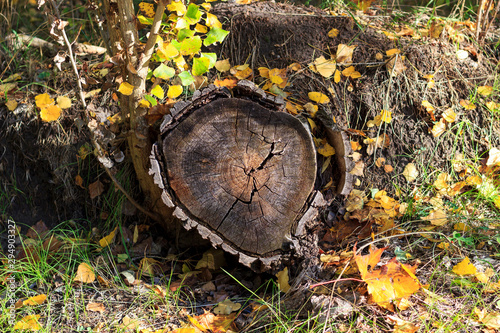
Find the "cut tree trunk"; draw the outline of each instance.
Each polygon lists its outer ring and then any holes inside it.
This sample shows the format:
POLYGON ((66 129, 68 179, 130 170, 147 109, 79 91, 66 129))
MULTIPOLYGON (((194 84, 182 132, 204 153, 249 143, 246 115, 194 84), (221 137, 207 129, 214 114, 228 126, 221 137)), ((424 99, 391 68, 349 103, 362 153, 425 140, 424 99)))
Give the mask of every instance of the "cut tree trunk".
POLYGON ((174 209, 174 215, 179 218, 187 229, 196 228, 201 236, 227 251, 238 255, 241 262, 257 270, 267 269, 280 260, 282 254, 293 248, 301 247, 298 237, 304 236, 304 224, 317 218, 319 207, 327 205, 321 193, 314 190, 317 171, 316 152, 307 122, 282 111, 283 100, 266 94, 248 81, 242 81, 234 92, 234 98, 226 88, 211 87, 196 92, 191 102, 181 102, 175 105, 170 114, 165 117, 161 127, 161 140, 153 148, 150 172, 163 192, 162 197, 166 205, 174 209))

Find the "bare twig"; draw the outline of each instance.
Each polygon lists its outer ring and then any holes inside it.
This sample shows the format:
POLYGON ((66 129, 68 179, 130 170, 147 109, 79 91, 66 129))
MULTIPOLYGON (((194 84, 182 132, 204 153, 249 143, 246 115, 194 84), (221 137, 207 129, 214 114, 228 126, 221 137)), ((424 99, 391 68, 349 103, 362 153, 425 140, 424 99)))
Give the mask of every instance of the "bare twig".
MULTIPOLYGON (((71 44, 63 27, 61 30, 64 42, 67 48, 69 56, 76 79, 79 92, 80 100, 84 109, 87 122, 88 123, 90 118, 85 100, 84 93, 80 80, 80 77, 76 63, 71 44)), ((103 165, 104 169, 115 185, 126 197, 135 207, 148 216, 158 222, 162 219, 156 214, 152 212, 147 210, 131 197, 128 193, 112 173, 110 168, 103 165)), ((97 151, 99 157, 105 157, 102 149, 92 133, 92 142, 97 151)), ((53 9, 53 11, 58 20, 62 20, 61 19, 60 13, 54 1, 55 0, 50 0, 50 3, 53 9)), ((164 5, 163 7, 162 14, 165 7, 164 5)))

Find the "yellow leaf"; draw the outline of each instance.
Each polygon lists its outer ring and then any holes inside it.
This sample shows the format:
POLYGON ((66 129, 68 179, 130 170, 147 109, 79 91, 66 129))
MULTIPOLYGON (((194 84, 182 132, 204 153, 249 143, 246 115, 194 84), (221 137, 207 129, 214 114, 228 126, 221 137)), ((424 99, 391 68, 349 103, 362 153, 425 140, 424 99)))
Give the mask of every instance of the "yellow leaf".
POLYGON ((228 315, 235 311, 239 310, 241 308, 241 304, 232 302, 230 299, 226 298, 223 302, 219 303, 217 307, 214 308, 214 313, 218 315, 228 315))
POLYGON ((473 103, 468 100, 460 100, 460 102, 459 102, 461 106, 468 110, 474 110, 476 107, 473 103))
POLYGON ((491 86, 480 86, 479 88, 478 86, 477 92, 481 95, 486 97, 492 94, 493 90, 493 87, 491 86))
POLYGON ((139 8, 144 14, 144 16, 148 17, 149 18, 153 18, 155 14, 154 7, 155 6, 151 3, 142 2, 138 4, 139 8))
POLYGON ((434 210, 431 210, 430 214, 428 216, 422 217, 422 220, 426 220, 430 222, 433 225, 441 226, 447 223, 448 222, 446 214, 442 209, 438 209, 434 210))
POLYGON ((280 291, 285 293, 288 292, 291 287, 289 284, 288 268, 286 266, 284 269, 276 274, 278 286, 280 290, 280 291))
POLYGON ((409 183, 413 181, 418 177, 419 173, 416 167, 413 163, 410 163, 406 165, 404 171, 403 170, 403 175, 409 183))
POLYGON ((163 99, 164 97, 164 91, 162 87, 158 85, 156 85, 156 86, 152 88, 151 93, 154 97, 155 96, 159 99, 163 99))
POLYGON ((331 29, 328 33, 328 37, 333 38, 337 36, 338 36, 339 32, 339 30, 335 28, 331 29))
POLYGON ((38 107, 42 109, 43 108, 54 103, 54 100, 46 93, 38 95, 35 98, 35 102, 37 106, 38 107))
POLYGON ((9 99, 5 104, 8 110, 10 111, 14 111, 17 107, 18 104, 17 101, 13 100, 14 99, 9 99))
POLYGON ((169 88, 167 92, 167 97, 173 99, 174 99, 180 95, 183 91, 183 87, 180 85, 171 85, 173 86, 169 86, 169 88))
POLYGON ((115 227, 115 228, 111 233, 100 240, 99 241, 99 245, 104 248, 111 244, 112 244, 114 238, 117 230, 117 227, 115 227))
POLYGON ((47 122, 54 121, 58 119, 61 113, 61 108, 57 105, 49 105, 41 109, 40 114, 41 120, 47 122))
POLYGON ((330 144, 326 143, 323 145, 322 145, 317 149, 318 153, 326 157, 327 157, 331 156, 335 154, 335 150, 330 144))
POLYGON ((400 54, 401 51, 399 49, 395 48, 396 49, 391 49, 386 51, 386 55, 389 57, 396 54, 400 54))
POLYGON ((325 56, 320 56, 311 63, 309 64, 309 68, 314 72, 318 73, 323 76, 325 77, 329 77, 335 73, 336 67, 336 62, 333 60, 326 60, 325 56))
POLYGON ((172 1, 168 6, 167 4, 167 9, 172 12, 175 11, 178 16, 181 16, 185 14, 187 10, 185 5, 183 4, 181 0, 177 1, 172 1))
POLYGON ((65 109, 70 108, 72 104, 71 99, 65 96, 58 96, 57 99, 57 104, 61 109, 65 109))
POLYGON ((302 66, 300 65, 302 64, 297 63, 293 63, 287 67, 289 68, 287 69, 290 69, 294 71, 296 71, 300 70, 302 66))
POLYGON ((207 13, 206 24, 209 27, 223 28, 221 23, 218 19, 216 15, 209 13, 207 13))
POLYGON ((87 283, 91 283, 95 281, 95 274, 90 266, 86 263, 81 263, 78 267, 76 275, 74 279, 74 281, 78 282, 87 283))
POLYGON ((448 108, 443 112, 442 116, 445 121, 449 123, 453 123, 456 119, 457 115, 456 114, 453 110, 452 108, 448 108))
POLYGON ((38 321, 40 317, 40 315, 29 315, 24 317, 13 326, 14 331, 15 330, 28 330, 37 331, 41 329, 42 327, 38 321))
POLYGON ((453 227, 454 230, 458 231, 465 232, 470 230, 469 226, 462 222, 457 222, 453 227))
POLYGON ((313 104, 309 102, 304 105, 304 109, 312 116, 310 117, 315 117, 316 114, 318 110, 318 106, 313 104))
POLYGON ((440 121, 435 123, 431 131, 432 135, 436 138, 438 137, 446 131, 446 125, 444 121, 443 120, 445 119, 441 119, 440 121))
POLYGON ((381 119, 383 122, 390 123, 392 119, 392 112, 387 110, 382 110, 381 113, 381 119))
POLYGON ((151 104, 150 103, 150 102, 144 99, 141 99, 138 104, 139 107, 148 108, 149 108, 151 104))
POLYGON ((203 33, 207 33, 208 29, 207 27, 198 23, 197 23, 194 29, 196 32, 203 33))
POLYGON ((314 132, 316 128, 317 127, 315 123, 312 119, 308 118, 307 119, 311 128, 311 132, 314 132))
POLYGON ((425 100, 423 100, 421 104, 425 107, 426 111, 430 113, 434 111, 435 109, 429 101, 425 100))
POLYGON ((44 294, 42 294, 35 296, 31 297, 26 300, 23 301, 23 305, 39 305, 44 303, 47 298, 48 297, 44 294))
POLYGON ((172 59, 178 56, 179 54, 179 50, 171 43, 166 44, 162 43, 159 47, 157 51, 160 55, 166 59, 172 59))
POLYGON ((118 90, 118 92, 122 93, 123 95, 127 95, 127 96, 132 94, 134 87, 134 86, 127 82, 122 82, 119 87, 118 90))
POLYGON ((352 63, 352 57, 354 49, 358 46, 354 45, 351 45, 339 44, 337 50, 336 55, 336 59, 337 63, 348 64, 352 63))
POLYGON ((465 257, 462 261, 453 267, 452 271, 456 274, 462 276, 475 274, 477 271, 476 267, 471 263, 468 257, 465 257))
POLYGON ((271 82, 275 84, 279 84, 283 83, 284 79, 280 76, 283 75, 282 71, 279 69, 276 68, 269 71, 269 77, 271 82))
POLYGON ((338 70, 336 70, 334 76, 334 81, 335 83, 339 83, 341 79, 341 72, 338 70))
POLYGON ((494 112, 495 111, 499 111, 500 109, 500 103, 496 103, 492 101, 490 101, 486 103, 486 106, 490 111, 494 112))
POLYGON ((86 307, 87 310, 93 312, 98 312, 102 313, 105 311, 105 307, 103 303, 88 303, 86 307))
POLYGON ((354 66, 350 66, 350 67, 345 68, 342 72, 343 75, 347 77, 352 77, 350 78, 355 79, 361 77, 361 74, 355 70, 354 66))
POLYGON ((437 190, 441 190, 445 189, 449 187, 448 181, 452 180, 448 173, 443 172, 439 174, 436 180, 433 184, 434 186, 437 190))
POLYGON ((330 100, 325 94, 318 92, 309 92, 308 95, 309 99, 313 101, 321 104, 325 104, 330 102, 330 100))

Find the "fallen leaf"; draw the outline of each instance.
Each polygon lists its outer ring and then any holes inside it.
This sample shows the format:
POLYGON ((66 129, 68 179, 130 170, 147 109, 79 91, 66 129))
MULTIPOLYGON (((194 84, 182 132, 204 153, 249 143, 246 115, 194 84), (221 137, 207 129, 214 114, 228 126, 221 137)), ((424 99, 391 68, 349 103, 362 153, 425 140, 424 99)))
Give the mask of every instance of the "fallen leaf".
POLYGON ((309 92, 308 95, 309 99, 316 103, 325 104, 330 102, 330 100, 325 94, 318 92, 309 92))
POLYGON ((429 221, 432 225, 441 226, 447 223, 448 221, 446 213, 441 209, 434 209, 436 210, 431 210, 428 216, 422 217, 422 221, 423 220, 429 221))
POLYGON ((489 151, 489 155, 486 164, 488 166, 492 166, 500 163, 500 151, 498 148, 494 147, 489 151))
POLYGON ((47 297, 45 294, 41 294, 36 296, 31 297, 26 300, 23 301, 23 305, 28 305, 28 306, 44 304, 43 303, 46 301, 47 297))
POLYGON ((386 159, 384 157, 380 157, 375 161, 375 165, 380 168, 383 164, 384 165, 386 159))
POLYGON ((16 100, 10 99, 5 103, 5 104, 7 108, 9 111, 13 111, 17 108, 18 104, 16 100))
POLYGON ((342 71, 342 75, 349 77, 353 79, 356 79, 361 77, 361 74, 357 71, 355 70, 354 66, 351 66, 346 68, 342 71))
POLYGON ((477 107, 475 105, 468 100, 460 100, 460 102, 459 102, 461 106, 468 110, 473 110, 477 107))
POLYGON ((491 86, 479 86, 477 90, 478 94, 479 94, 486 97, 491 95, 493 92, 493 87, 491 86))
POLYGON ((327 157, 331 156, 335 154, 335 150, 329 143, 325 143, 321 145, 321 146, 317 148, 317 152, 322 155, 326 157, 327 157))
POLYGON ((313 72, 318 73, 324 77, 328 77, 332 76, 335 72, 336 68, 336 62, 333 60, 327 60, 324 56, 320 56, 311 63, 310 62, 309 67, 313 72))
POLYGON ((435 123, 431 131, 432 135, 436 138, 446 132, 446 125, 443 118, 441 120, 435 123))
POLYGON ((306 103, 303 107, 311 116, 312 117, 314 118, 318 110, 318 106, 314 104, 310 103, 306 103))
POLYGON ((78 267, 77 272, 75 276, 74 281, 78 282, 87 283, 91 283, 95 281, 95 274, 92 269, 91 266, 86 263, 80 263, 78 267))
POLYGON ((99 240, 99 244, 102 248, 106 247, 112 243, 115 237, 116 233, 118 227, 114 227, 116 228, 109 234, 103 238, 99 240))
POLYGON ((12 329, 15 330, 28 330, 37 331, 41 329, 42 327, 38 321, 40 317, 40 315, 28 315, 24 317, 14 325, 12 329))
POLYGON ((88 303, 86 307, 87 310, 93 312, 98 312, 103 313, 105 310, 104 304, 100 303, 88 303))
POLYGON ((453 110, 452 108, 448 108, 443 112, 442 116, 445 121, 449 123, 453 123, 456 119, 457 115, 456 114, 453 110))
POLYGON ((334 81, 335 83, 339 83, 341 80, 341 72, 339 70, 335 70, 334 77, 334 81))
POLYGON ((449 185, 448 183, 451 179, 450 175, 444 172, 443 172, 439 174, 436 180, 435 180, 433 184, 434 186, 437 190, 441 190, 445 189, 449 187, 449 185))
POLYGON ((338 36, 339 32, 339 30, 335 28, 331 29, 328 33, 328 37, 332 38, 336 38, 334 37, 338 36))
POLYGON ((339 44, 337 48, 336 57, 336 59, 337 63, 342 64, 348 64, 352 63, 352 58, 354 49, 358 46, 356 45, 351 45, 339 44))
POLYGON ((57 104, 61 109, 65 109, 70 108, 72 104, 71 99, 65 96, 58 96, 56 100, 57 102, 57 104))
POLYGON ((396 77, 401 74, 406 70, 406 66, 405 66, 403 61, 403 57, 396 55, 396 56, 387 62, 386 65, 388 72, 391 76, 396 77))
POLYGON ((289 284, 288 269, 286 266, 282 271, 279 271, 276 275, 277 279, 278 279, 277 283, 280 290, 280 291, 285 293, 288 292, 291 287, 289 284))
POLYGON ((216 61, 215 66, 216 69, 220 72, 225 72, 230 70, 231 66, 229 60, 230 59, 223 59, 225 60, 220 60, 216 61))
POLYGON ((361 177, 364 175, 364 169, 365 165, 363 161, 359 161, 357 162, 356 162, 354 167, 349 173, 353 175, 355 175, 361 177))
POLYGON ((57 120, 60 116, 61 114, 61 108, 57 105, 49 105, 40 110, 40 116, 42 120, 43 121, 48 122, 57 120))
POLYGON ((46 93, 42 94, 40 94, 36 96, 35 97, 35 103, 37 107, 41 108, 41 109, 53 104, 54 102, 54 100, 46 93))
POLYGON ((152 258, 145 257, 143 258, 142 258, 139 264, 139 272, 143 275, 150 277, 154 277, 157 275, 155 271, 159 268, 159 262, 156 260, 152 258))
MULTIPOLYGON (((488 329, 492 330, 496 330, 500 329, 500 313, 496 312, 489 312, 488 313, 486 309, 480 310, 474 307, 474 312, 478 317, 479 321, 488 329)), ((482 331, 485 332, 485 330, 482 331)))
POLYGON ((396 49, 391 49, 386 51, 386 55, 389 57, 395 55, 395 54, 399 54, 402 52, 399 49, 395 48, 396 49))
POLYGON ((390 173, 393 172, 394 168, 390 165, 384 165, 384 170, 386 173, 390 173))
POLYGON ((410 163, 406 165, 402 174, 406 179, 408 182, 412 182, 413 181, 418 177, 419 173, 416 167, 413 163, 410 163))
POLYGON ((476 267, 471 263, 468 257, 465 257, 462 261, 453 267, 452 271, 456 274, 461 276, 468 275, 472 275, 476 273, 477 271, 476 267))
POLYGON ((104 190, 104 185, 98 180, 90 184, 89 185, 89 190, 90 198, 93 199, 102 194, 104 190))
POLYGON ((228 315, 235 311, 239 310, 241 308, 241 304, 232 302, 231 300, 227 298, 223 302, 219 303, 217 307, 213 310, 215 314, 219 315, 228 315))
POLYGON ((214 84, 215 86, 222 87, 226 87, 230 89, 231 89, 237 86, 238 80, 236 79, 232 79, 228 78, 223 80, 215 79, 214 84))
POLYGON ((500 110, 500 103, 496 103, 492 101, 490 101, 486 103, 486 107, 491 111, 493 112, 498 111, 500 110))
POLYGON ((355 255, 354 257, 362 279, 367 283, 367 289, 373 300, 375 302, 382 307, 392 311, 394 311, 391 301, 399 300, 403 298, 407 298, 420 289, 420 284, 414 273, 417 267, 415 266, 411 267, 400 263, 394 258, 390 260, 387 264, 376 270, 375 269, 385 248, 382 248, 374 250, 370 247, 369 254, 364 256, 360 255, 355 255))
POLYGON ((180 85, 170 85, 167 92, 167 97, 173 99, 177 98, 183 91, 183 87, 180 85))

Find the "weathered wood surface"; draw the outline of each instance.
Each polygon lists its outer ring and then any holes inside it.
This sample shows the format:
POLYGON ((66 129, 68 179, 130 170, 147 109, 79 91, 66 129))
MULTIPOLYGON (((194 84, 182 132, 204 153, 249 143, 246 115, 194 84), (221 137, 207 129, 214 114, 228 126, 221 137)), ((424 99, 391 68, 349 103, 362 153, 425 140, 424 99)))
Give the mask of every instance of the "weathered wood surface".
POLYGON ((259 260, 258 270, 267 269, 292 248, 298 253, 309 251, 304 248, 307 223, 317 219, 319 210, 327 204, 320 192, 314 189, 317 171, 316 152, 307 122, 282 111, 284 103, 281 98, 268 95, 248 81, 241 81, 233 91, 234 96, 225 88, 210 87, 196 92, 190 102, 179 102, 164 119, 161 128, 161 139, 153 148, 150 173, 163 191, 162 199, 167 206, 174 208, 174 215, 181 220, 186 229, 196 228, 203 238, 209 239, 213 245, 239 256, 240 262, 255 269, 259 260))

